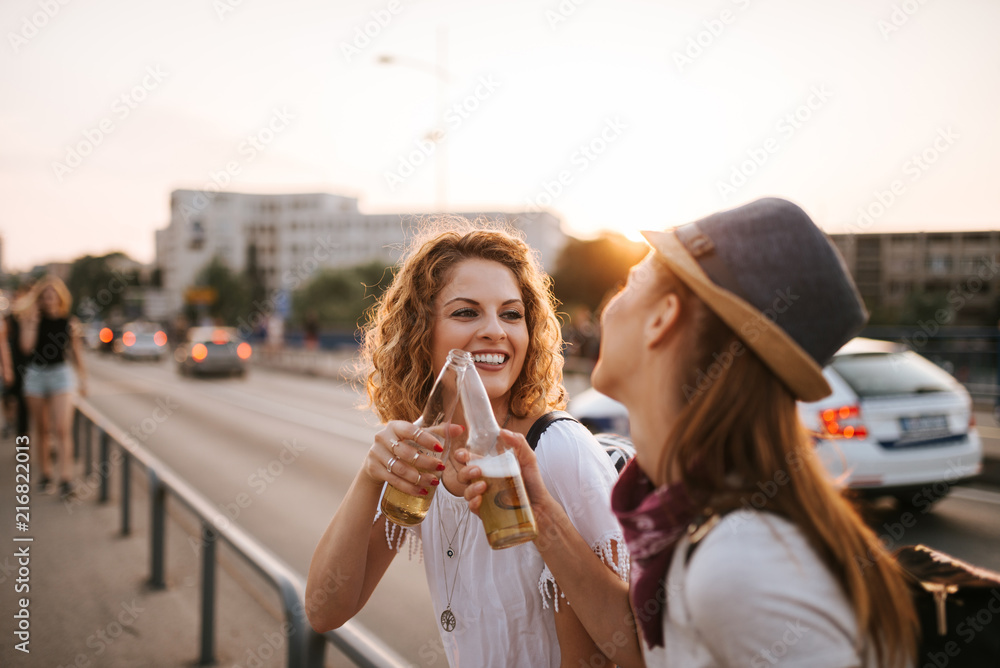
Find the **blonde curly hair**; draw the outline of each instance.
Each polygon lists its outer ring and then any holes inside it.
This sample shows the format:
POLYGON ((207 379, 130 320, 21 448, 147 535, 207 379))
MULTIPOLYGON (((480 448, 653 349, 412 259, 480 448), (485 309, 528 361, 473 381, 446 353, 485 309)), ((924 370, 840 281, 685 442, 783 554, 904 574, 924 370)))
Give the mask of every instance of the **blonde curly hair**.
POLYGON ((361 351, 368 401, 383 422, 396 419, 413 421, 420 415, 438 370, 432 368, 432 335, 435 322, 435 302, 457 264, 466 259, 483 259, 500 263, 514 274, 523 298, 529 341, 523 369, 511 388, 510 411, 516 417, 524 417, 539 409, 560 409, 566 405, 566 392, 562 383, 563 358, 560 326, 555 312, 556 302, 551 289, 551 279, 543 272, 533 252, 517 232, 508 226, 488 221, 444 217, 424 224, 406 252, 390 285, 374 306, 368 309, 361 351))

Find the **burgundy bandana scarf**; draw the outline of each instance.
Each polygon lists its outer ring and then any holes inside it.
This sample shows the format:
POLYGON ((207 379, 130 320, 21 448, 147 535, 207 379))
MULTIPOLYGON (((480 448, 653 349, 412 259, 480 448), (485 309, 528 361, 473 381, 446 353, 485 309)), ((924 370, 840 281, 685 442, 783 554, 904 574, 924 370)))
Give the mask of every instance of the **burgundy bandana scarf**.
POLYGON ((612 492, 612 508, 622 526, 631 559, 630 598, 645 641, 650 648, 664 645, 662 620, 666 610, 667 600, 665 580, 676 545, 698 513, 683 485, 664 486, 657 489, 633 458, 622 472, 612 492))

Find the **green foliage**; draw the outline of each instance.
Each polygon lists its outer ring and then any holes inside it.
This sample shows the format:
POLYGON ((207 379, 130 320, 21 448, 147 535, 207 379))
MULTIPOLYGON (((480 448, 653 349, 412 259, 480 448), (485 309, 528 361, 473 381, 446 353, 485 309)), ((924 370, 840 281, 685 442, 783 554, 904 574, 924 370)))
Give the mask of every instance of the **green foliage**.
MULTIPOLYGON (((229 267, 221 257, 215 256, 196 276, 195 285, 214 288, 217 295, 215 302, 199 308, 214 321, 221 325, 236 326, 240 318, 246 318, 251 311, 250 289, 246 281, 229 267)), ((190 305, 186 307, 188 319, 192 322, 199 322, 199 310, 190 305)))
POLYGON ((112 270, 109 264, 109 260, 127 257, 121 252, 113 252, 100 257, 87 255, 75 260, 70 268, 67 284, 73 298, 73 313, 85 320, 90 320, 95 318, 106 319, 121 311, 124 306, 127 287, 137 285, 137 277, 131 272, 123 274, 112 270))
POLYGON ((378 261, 343 269, 324 268, 315 273, 307 283, 292 294, 292 324, 301 325, 310 313, 314 314, 322 328, 353 330, 359 325, 366 309, 370 307, 390 283, 392 274, 385 264, 378 261))
POLYGON ((630 241, 620 234, 605 233, 593 240, 581 240, 571 238, 559 257, 553 277, 555 295, 565 307, 584 305, 596 313, 617 287, 623 284, 627 277, 629 269, 640 261, 649 250, 647 244, 630 241))
POLYGON ((946 291, 933 291, 924 293, 914 292, 907 295, 899 320, 898 325, 915 325, 920 322, 935 320, 938 311, 949 309, 946 291))

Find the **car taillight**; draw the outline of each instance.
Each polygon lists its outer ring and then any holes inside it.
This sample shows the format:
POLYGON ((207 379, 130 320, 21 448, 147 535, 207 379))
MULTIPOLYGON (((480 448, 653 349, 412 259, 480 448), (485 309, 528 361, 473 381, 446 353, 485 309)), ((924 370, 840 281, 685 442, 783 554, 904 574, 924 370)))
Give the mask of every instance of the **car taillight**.
POLYGON ((848 439, 855 438, 859 439, 867 437, 868 432, 861 419, 859 406, 853 405, 838 408, 825 410, 820 413, 822 428, 821 436, 825 438, 843 438, 848 439))
POLYGON ((193 346, 191 350, 191 358, 196 362, 200 362, 204 360, 207 356, 207 348, 203 343, 198 343, 193 346))
POLYGON ((229 336, 225 330, 218 329, 214 331, 212 337, 212 342, 217 345, 225 345, 229 340, 229 336))
POLYGON ((100 341, 105 344, 110 343, 113 339, 113 333, 111 329, 107 327, 105 327, 100 330, 99 337, 100 341))
POLYGON ((154 335, 154 343, 158 346, 164 346, 167 342, 167 338, 166 334, 162 331, 157 331, 154 335))
POLYGON ((250 344, 246 342, 241 342, 237 348, 237 354, 240 359, 245 360, 249 359, 252 353, 252 349, 250 344))
POLYGON ((136 338, 135 334, 131 331, 127 331, 122 335, 122 340, 123 344, 127 347, 134 345, 136 338))

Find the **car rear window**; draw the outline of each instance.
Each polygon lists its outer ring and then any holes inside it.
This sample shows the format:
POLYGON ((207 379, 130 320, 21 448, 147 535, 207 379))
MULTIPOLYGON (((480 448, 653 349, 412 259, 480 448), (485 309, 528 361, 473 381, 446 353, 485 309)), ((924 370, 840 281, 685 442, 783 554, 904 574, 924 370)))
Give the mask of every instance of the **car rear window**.
POLYGON ((831 366, 861 398, 869 397, 918 394, 953 391, 955 381, 949 374, 924 358, 910 351, 906 352, 850 355, 839 355, 834 357, 831 366))

